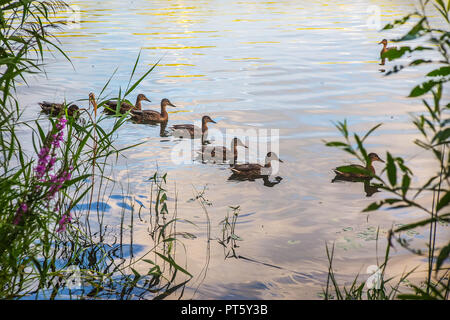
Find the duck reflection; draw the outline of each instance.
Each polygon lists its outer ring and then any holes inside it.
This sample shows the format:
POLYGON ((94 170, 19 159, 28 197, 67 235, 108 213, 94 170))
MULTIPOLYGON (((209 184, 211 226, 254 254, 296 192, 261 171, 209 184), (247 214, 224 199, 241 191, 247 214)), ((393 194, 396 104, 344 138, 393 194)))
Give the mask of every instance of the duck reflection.
POLYGON ((275 177, 273 182, 270 180, 270 176, 269 175, 249 176, 244 176, 234 173, 228 178, 228 181, 255 181, 259 179, 263 179, 263 185, 267 187, 272 187, 280 183, 283 179, 282 177, 278 176, 275 177))
POLYGON ((348 177, 337 174, 336 175, 332 180, 331 183, 340 182, 350 182, 363 183, 364 187, 364 193, 365 191, 367 197, 371 197, 374 193, 380 192, 379 187, 378 185, 372 184, 370 183, 370 179, 364 178, 348 177))
POLYGON ((153 127, 160 127, 160 134, 159 132, 160 137, 167 137, 169 136, 169 132, 166 130, 168 122, 159 122, 142 120, 133 119, 131 119, 129 120, 136 124, 144 124, 149 125, 153 127))

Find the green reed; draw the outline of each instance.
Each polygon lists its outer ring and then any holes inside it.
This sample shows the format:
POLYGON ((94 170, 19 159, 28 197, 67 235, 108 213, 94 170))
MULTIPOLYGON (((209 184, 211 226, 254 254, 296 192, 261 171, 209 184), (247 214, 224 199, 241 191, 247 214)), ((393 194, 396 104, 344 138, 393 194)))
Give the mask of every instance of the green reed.
POLYGON ((217 238, 218 243, 223 246, 224 250, 225 259, 233 257, 238 258, 236 254, 236 248, 239 248, 236 241, 242 241, 242 238, 237 235, 235 231, 236 227, 237 220, 240 212, 240 206, 232 206, 228 207, 232 210, 232 214, 230 218, 229 211, 223 220, 218 224, 222 226, 222 231, 221 238, 217 238))
MULTIPOLYGON (((390 230, 384 262, 381 267, 384 272, 389 259, 389 249, 394 246, 394 241, 413 254, 428 258, 427 273, 422 285, 410 284, 405 292, 399 290, 400 283, 405 283, 407 279, 416 269, 402 275, 398 284, 388 289, 386 284, 392 279, 383 279, 379 290, 363 292, 364 284, 357 284, 357 276, 349 289, 341 289, 336 280, 332 267, 334 248, 330 251, 328 247, 329 271, 325 297, 329 297, 330 289, 334 290, 337 299, 444 299, 448 300, 450 289, 449 268, 444 266, 444 261, 450 256, 450 242, 438 248, 435 242, 439 227, 446 228, 450 220, 449 204, 450 200, 450 152, 449 143, 450 133, 448 113, 450 104, 443 101, 444 86, 450 79, 450 62, 449 58, 450 36, 448 29, 450 25, 450 3, 445 4, 443 0, 421 1, 418 10, 386 26, 382 30, 388 30, 402 25, 415 18, 415 24, 405 35, 392 41, 402 43, 416 39, 424 39, 430 45, 417 47, 405 46, 389 50, 382 56, 392 62, 408 53, 414 56, 424 51, 436 51, 440 57, 436 60, 427 59, 420 57, 405 65, 396 65, 386 73, 387 76, 399 72, 409 66, 416 66, 426 64, 436 66, 434 70, 426 74, 426 81, 412 89, 409 96, 413 98, 429 94, 432 99, 422 99, 425 109, 423 114, 412 116, 412 121, 421 137, 413 142, 435 159, 435 172, 428 177, 425 184, 416 186, 412 184, 413 170, 406 166, 406 161, 390 152, 386 152, 386 164, 382 172, 386 172, 387 180, 376 174, 373 178, 379 189, 383 190, 389 195, 384 199, 369 205, 363 212, 371 212, 383 208, 395 210, 408 208, 423 213, 424 219, 390 230), (402 236, 402 232, 428 226, 428 241, 425 248, 416 248, 402 236), (431 25, 429 11, 432 7, 438 11, 441 19, 442 26, 446 26, 447 30, 431 25), (431 201, 426 204, 418 200, 421 195, 431 195, 431 201)), ((344 138, 344 142, 340 141, 326 142, 327 146, 339 148, 355 156, 365 164, 368 160, 367 152, 364 146, 365 139, 382 124, 375 126, 362 137, 357 134, 350 134, 346 121, 337 123, 336 127, 344 138)))
MULTIPOLYGON (((44 53, 45 49, 55 49, 68 59, 52 32, 66 23, 52 19, 56 13, 70 9, 63 1, 0 1, 0 86, 2 93, 0 102, 0 299, 18 299, 23 298, 48 299, 113 298, 118 299, 163 298, 183 287, 192 276, 175 262, 175 244, 180 233, 175 232, 176 218, 162 220, 157 229, 149 233, 155 242, 146 253, 136 259, 133 253, 134 202, 130 218, 130 229, 122 224, 117 232, 108 230, 114 227, 105 223, 106 202, 118 183, 109 177, 115 163, 121 154, 132 146, 119 149, 115 147, 115 139, 120 128, 126 123, 128 114, 115 117, 97 116, 97 110, 105 105, 103 94, 111 80, 112 76, 99 93, 93 110, 82 108, 77 118, 70 117, 66 111, 57 118, 41 118, 31 121, 21 121, 21 109, 15 94, 16 85, 26 83, 28 74, 45 72, 44 53), (18 130, 28 132, 32 138, 35 154, 26 154, 23 149, 23 133, 18 134, 18 130), (125 233, 130 235, 129 258, 123 253, 125 246, 122 240, 125 233), (184 274, 189 278, 180 281, 176 279, 177 272, 184 274), (76 288, 69 285, 73 277, 81 284, 76 288), (159 260, 152 261, 147 258, 152 252, 159 260)), ((137 80, 133 80, 139 60, 138 56, 124 95, 119 91, 119 102, 126 98, 154 68, 156 64, 137 80)), ((165 193, 160 190, 157 211, 164 216, 169 213, 160 211, 161 206, 167 210, 165 193)))

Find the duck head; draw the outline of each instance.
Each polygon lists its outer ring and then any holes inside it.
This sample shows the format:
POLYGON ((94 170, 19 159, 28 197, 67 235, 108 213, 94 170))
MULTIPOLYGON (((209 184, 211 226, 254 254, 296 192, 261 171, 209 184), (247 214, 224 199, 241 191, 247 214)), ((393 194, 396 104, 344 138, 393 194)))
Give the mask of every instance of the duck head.
POLYGON ((387 46, 387 42, 388 43, 387 39, 383 39, 382 41, 377 44, 384 44, 382 45, 387 46))
POLYGON ((203 124, 210 123, 216 123, 215 121, 208 116, 203 116, 202 118, 202 122, 203 124))
POLYGON ((137 97, 137 101, 146 101, 151 102, 151 100, 150 100, 143 94, 139 94, 137 97))
POLYGON ((90 92, 92 93, 89 93, 89 103, 92 103, 92 105, 94 101, 95 103, 95 97, 94 93, 90 92))
POLYGON ((69 106, 68 109, 70 112, 74 112, 79 110, 79 107, 77 105, 73 104, 69 106))
POLYGON ((284 162, 280 159, 279 159, 278 155, 274 152, 268 152, 266 156, 266 162, 269 162, 275 160, 280 161, 278 162, 282 163, 284 162))
POLYGON ((161 107, 171 106, 172 107, 176 107, 176 106, 172 104, 169 100, 170 99, 165 98, 161 100, 161 107))
POLYGON ((380 158, 376 153, 370 153, 369 152, 368 157, 371 162, 377 161, 382 162, 384 163, 385 161, 380 158))

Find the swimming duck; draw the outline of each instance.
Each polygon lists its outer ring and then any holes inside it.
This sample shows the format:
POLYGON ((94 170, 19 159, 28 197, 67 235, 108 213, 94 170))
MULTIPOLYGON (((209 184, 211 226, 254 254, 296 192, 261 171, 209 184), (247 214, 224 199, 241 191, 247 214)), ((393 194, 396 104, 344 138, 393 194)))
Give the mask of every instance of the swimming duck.
POLYGON ((166 110, 166 106, 177 107, 169 101, 170 100, 166 98, 161 100, 161 111, 160 113, 156 111, 152 110, 131 110, 132 116, 131 114, 132 120, 133 120, 137 122, 167 122, 168 120, 168 114, 166 110))
POLYGON ((231 167, 231 169, 235 174, 245 176, 254 176, 271 175, 271 161, 277 160, 282 163, 284 162, 279 158, 275 152, 268 152, 265 158, 265 165, 263 166, 259 164, 237 164, 231 167))
POLYGON ((383 47, 380 53, 380 57, 382 60, 381 65, 384 65, 385 63, 385 58, 383 56, 385 53, 392 49, 394 49, 397 47, 387 47, 388 42, 387 39, 383 39, 382 41, 377 44, 383 44, 383 47))
MULTIPOLYGON (((52 116, 59 116, 64 114, 65 112, 65 104, 53 103, 44 101, 41 103, 37 103, 39 104, 41 108, 43 113, 48 114, 52 116)), ((67 107, 67 114, 72 117, 77 115, 79 110, 79 109, 78 105, 72 104, 67 107)))
POLYGON ((200 136, 202 137, 202 141, 205 142, 206 137, 208 129, 207 123, 217 123, 208 116, 206 115, 202 117, 202 125, 201 129, 197 127, 192 124, 184 124, 174 125, 171 127, 175 132, 174 136, 185 138, 189 135, 191 139, 197 138, 200 136))
MULTIPOLYGON (((123 114, 130 110, 141 110, 141 101, 146 100, 144 101, 152 102, 143 94, 139 94, 137 97, 135 106, 123 101, 121 102, 120 109, 119 113, 123 114)), ((108 101, 105 103, 106 107, 104 108, 104 112, 108 114, 115 114, 117 109, 118 103, 117 101, 108 101)))
POLYGON ((375 169, 372 164, 375 161, 385 162, 375 153, 370 153, 368 156, 368 162, 366 167, 359 165, 354 164, 343 166, 338 167, 333 170, 336 174, 335 180, 342 180, 357 181, 363 179, 371 179, 376 174, 375 169), (346 172, 346 168, 352 169, 352 168, 362 172, 346 172))
POLYGON ((217 146, 211 147, 203 146, 202 151, 202 159, 223 161, 224 162, 228 160, 232 164, 236 164, 238 156, 238 152, 237 147, 241 146, 245 148, 248 148, 241 140, 236 137, 235 136, 231 142, 231 148, 229 149, 223 146, 217 146))

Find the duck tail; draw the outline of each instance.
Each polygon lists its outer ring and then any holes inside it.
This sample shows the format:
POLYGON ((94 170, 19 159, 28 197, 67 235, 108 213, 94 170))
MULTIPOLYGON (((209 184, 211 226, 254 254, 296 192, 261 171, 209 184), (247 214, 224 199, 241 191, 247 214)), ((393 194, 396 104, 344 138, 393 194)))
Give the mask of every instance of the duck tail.
POLYGON ((232 172, 239 174, 240 172, 240 171, 234 168, 230 168, 232 172))

